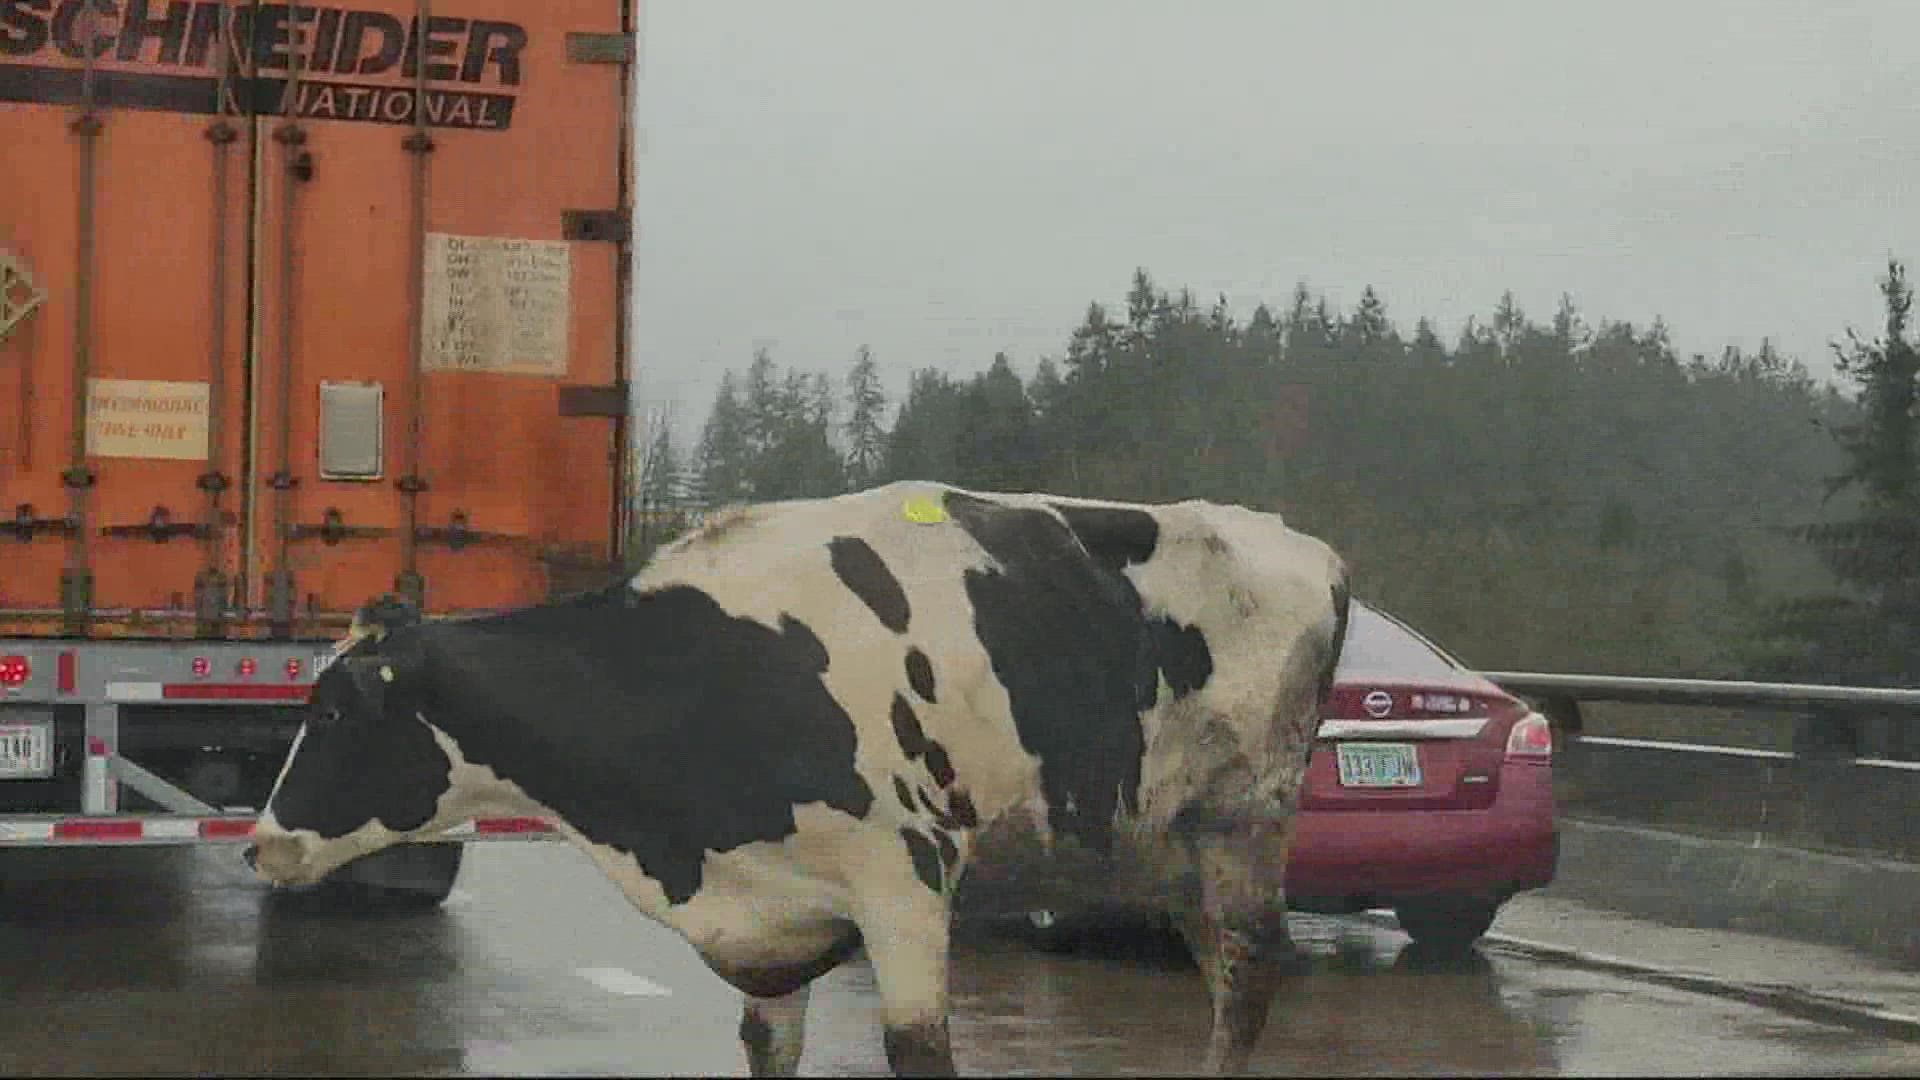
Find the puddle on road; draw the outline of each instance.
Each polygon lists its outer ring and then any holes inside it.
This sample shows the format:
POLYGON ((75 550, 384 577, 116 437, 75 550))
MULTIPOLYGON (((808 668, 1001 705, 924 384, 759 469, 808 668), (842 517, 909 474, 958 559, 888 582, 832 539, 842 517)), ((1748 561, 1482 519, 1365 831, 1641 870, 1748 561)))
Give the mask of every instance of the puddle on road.
MULTIPOLYGON (((1296 926, 1303 969, 1278 1002, 1251 1066, 1255 1074, 1333 1076, 1432 1075, 1660 1075, 1912 1072, 1920 1068, 1920 1048, 1786 1018, 1751 1006, 1483 952, 1450 959, 1407 944, 1403 935, 1338 920, 1296 926)), ((1061 958, 1005 942, 971 944, 956 957, 953 1031, 959 1068, 974 1075, 1191 1075, 1198 1069, 1206 1034, 1207 1001, 1199 975, 1177 955, 1137 949, 1119 956, 1094 951, 1061 958)), ((836 973, 817 992, 803 1073, 813 1076, 884 1076, 870 973, 863 964, 836 973)))

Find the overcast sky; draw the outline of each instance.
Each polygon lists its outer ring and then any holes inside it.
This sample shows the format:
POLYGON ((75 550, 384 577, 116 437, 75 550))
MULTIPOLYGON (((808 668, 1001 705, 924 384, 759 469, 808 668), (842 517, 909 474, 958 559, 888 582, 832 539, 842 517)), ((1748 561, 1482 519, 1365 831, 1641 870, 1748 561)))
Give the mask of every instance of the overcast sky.
POLYGON ((1404 332, 1428 314, 1451 345, 1467 315, 1486 315, 1505 289, 1543 321, 1567 291, 1590 319, 1667 320, 1682 354, 1773 339, 1825 376, 1828 340, 1879 324, 1877 283, 1889 255, 1920 261, 1920 4, 1910 0, 1612 0, 1604 4, 1519 0, 643 0, 635 349, 640 406, 673 401, 684 438, 704 420, 720 375, 766 344, 779 364, 842 374, 859 344, 870 344, 896 397, 915 367, 979 370, 1004 349, 1024 374, 1041 355, 1058 355, 1090 299, 1119 304, 1135 265, 1208 301, 1223 291, 1242 317, 1263 299, 1280 308, 1299 278, 1346 309, 1371 282, 1404 332))

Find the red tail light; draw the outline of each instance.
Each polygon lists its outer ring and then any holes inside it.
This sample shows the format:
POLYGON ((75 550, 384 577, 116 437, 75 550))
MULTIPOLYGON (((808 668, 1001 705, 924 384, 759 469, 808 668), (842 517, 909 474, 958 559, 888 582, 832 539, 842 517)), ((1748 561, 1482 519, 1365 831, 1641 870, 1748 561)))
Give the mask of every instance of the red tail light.
POLYGON ((13 688, 23 686, 31 677, 31 666, 27 657, 19 655, 0 656, 0 687, 13 688))
POLYGON ((209 658, 202 656, 195 656, 191 662, 191 672, 194 677, 200 679, 207 678, 211 672, 211 662, 209 658))
POLYGON ((290 658, 285 661, 284 669, 287 679, 296 681, 300 678, 302 670, 301 661, 297 658, 290 658))
POLYGON ((251 657, 244 657, 237 662, 237 673, 244 678, 251 678, 257 673, 257 661, 251 657))
POLYGON ((1552 733, 1548 721, 1538 713, 1529 713, 1513 725, 1507 740, 1506 754, 1508 758, 1528 759, 1538 761, 1547 761, 1552 755, 1552 733))

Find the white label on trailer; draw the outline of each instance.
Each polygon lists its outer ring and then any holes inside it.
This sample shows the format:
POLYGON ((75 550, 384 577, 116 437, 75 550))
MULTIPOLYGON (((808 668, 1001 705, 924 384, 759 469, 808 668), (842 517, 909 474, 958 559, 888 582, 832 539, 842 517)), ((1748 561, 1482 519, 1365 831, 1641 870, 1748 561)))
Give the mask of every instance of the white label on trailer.
POLYGON ((563 377, 567 372, 572 248, 566 242, 430 233, 426 236, 421 328, 424 370, 563 377))
POLYGON ((50 728, 44 724, 0 724, 0 780, 45 778, 52 774, 50 728))
POLYGON ((158 682, 108 682, 106 686, 106 696, 112 701, 136 701, 143 702, 163 700, 162 684, 158 682))
POLYGON ((89 379, 87 414, 87 452, 93 456, 150 459, 199 460, 207 457, 209 436, 208 419, 210 390, 207 382, 107 379, 89 379))

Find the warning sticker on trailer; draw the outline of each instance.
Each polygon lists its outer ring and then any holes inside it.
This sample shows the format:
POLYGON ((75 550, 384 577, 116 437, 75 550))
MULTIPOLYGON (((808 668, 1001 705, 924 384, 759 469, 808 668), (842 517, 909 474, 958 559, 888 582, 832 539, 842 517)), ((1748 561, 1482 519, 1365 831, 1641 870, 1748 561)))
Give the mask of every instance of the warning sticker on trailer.
POLYGON ((422 323, 423 366, 428 370, 487 372, 539 376, 564 376, 568 369, 567 340, 570 303, 570 246, 563 242, 428 233, 426 245, 422 323))
POLYGON ((208 421, 210 390, 207 382, 134 380, 94 378, 89 380, 87 451, 92 456, 147 459, 198 460, 206 458, 209 444, 208 421))

